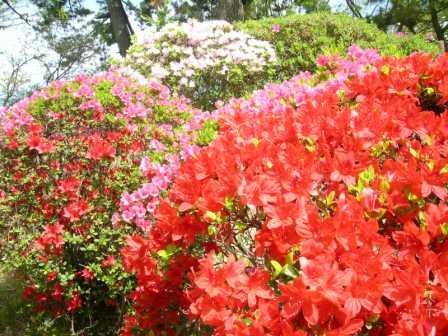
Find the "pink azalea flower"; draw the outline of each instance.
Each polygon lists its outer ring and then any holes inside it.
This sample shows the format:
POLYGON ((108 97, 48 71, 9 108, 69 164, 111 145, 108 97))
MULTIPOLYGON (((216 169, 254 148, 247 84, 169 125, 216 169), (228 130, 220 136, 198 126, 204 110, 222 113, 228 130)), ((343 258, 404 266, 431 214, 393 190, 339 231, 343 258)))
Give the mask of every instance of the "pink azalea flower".
POLYGON ((272 31, 276 33, 280 32, 280 25, 278 24, 274 24, 272 27, 272 31))

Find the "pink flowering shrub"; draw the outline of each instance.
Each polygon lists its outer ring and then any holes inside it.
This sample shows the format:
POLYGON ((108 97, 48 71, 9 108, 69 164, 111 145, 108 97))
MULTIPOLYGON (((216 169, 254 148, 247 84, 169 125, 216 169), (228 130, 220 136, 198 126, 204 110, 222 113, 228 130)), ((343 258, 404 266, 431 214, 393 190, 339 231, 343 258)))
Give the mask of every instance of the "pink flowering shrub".
POLYGON ((343 57, 337 56, 321 56, 317 59, 316 66, 317 70, 313 73, 307 71, 299 73, 291 79, 280 84, 274 83, 266 85, 263 90, 256 91, 249 99, 231 99, 229 103, 224 105, 218 104, 218 109, 212 113, 215 120, 221 116, 231 115, 242 109, 246 113, 255 114, 276 111, 282 111, 285 103, 293 102, 297 106, 303 104, 306 97, 315 96, 330 89, 336 92, 344 88, 346 79, 352 76, 364 77, 372 68, 372 65, 382 58, 374 49, 362 49, 355 45, 353 45, 347 49, 347 56, 343 57))
MULTIPOLYGON (((53 83, 47 88, 9 108, 3 108, 0 113, 0 251, 7 268, 27 284, 22 296, 31 303, 38 316, 69 326, 76 332, 83 330, 83 334, 99 335, 116 333, 121 324, 121 317, 126 311, 128 302, 127 293, 134 288, 132 277, 124 272, 119 251, 124 243, 124 236, 135 232, 136 226, 129 221, 112 221, 113 214, 119 210, 123 191, 136 189, 142 185, 140 196, 158 194, 170 180, 161 175, 148 184, 158 167, 178 164, 178 155, 187 155, 195 150, 195 143, 200 144, 203 115, 189 106, 185 98, 172 98, 167 87, 154 82, 139 82, 125 69, 117 69, 90 77, 80 76, 70 81, 53 83)), ((141 218, 139 212, 152 211, 152 204, 143 209, 139 208, 135 216, 141 218)))
POLYGON ((177 92, 191 99, 193 104, 201 109, 208 110, 212 109, 216 100, 227 100, 232 97, 240 97, 262 86, 266 81, 269 71, 276 60, 275 52, 269 43, 255 38, 245 33, 235 30, 231 24, 225 21, 209 21, 199 22, 194 19, 184 23, 174 22, 166 25, 159 31, 155 32, 147 31, 137 36, 129 50, 123 64, 131 67, 145 76, 157 79, 177 92))

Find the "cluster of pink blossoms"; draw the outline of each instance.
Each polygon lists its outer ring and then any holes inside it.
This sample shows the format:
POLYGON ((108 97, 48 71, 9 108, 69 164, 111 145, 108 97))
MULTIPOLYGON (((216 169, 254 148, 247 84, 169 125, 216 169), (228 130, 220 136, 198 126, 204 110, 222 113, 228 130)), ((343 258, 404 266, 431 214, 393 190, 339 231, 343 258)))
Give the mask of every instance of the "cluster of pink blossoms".
POLYGON ((173 139, 173 151, 167 153, 167 147, 155 138, 151 143, 152 148, 156 153, 160 153, 164 158, 163 162, 155 162, 147 157, 143 158, 140 164, 141 172, 150 179, 150 182, 144 184, 138 189, 132 192, 125 192, 122 196, 120 204, 121 213, 115 213, 112 218, 112 222, 115 227, 122 219, 128 223, 133 223, 138 227, 144 231, 148 229, 155 210, 159 204, 161 194, 168 189, 172 182, 181 162, 199 151, 201 147, 196 144, 197 140, 197 131, 202 128, 205 120, 211 118, 211 114, 207 112, 202 113, 197 110, 190 122, 183 126, 182 130, 172 128, 171 125, 161 125, 158 130, 162 137, 168 137, 173 139))
MULTIPOLYGON (((117 116, 124 118, 130 121, 136 117, 145 117, 152 112, 150 107, 145 107, 145 103, 152 103, 149 101, 142 101, 146 98, 143 92, 137 93, 137 102, 131 89, 136 82, 149 88, 158 94, 157 104, 162 106, 175 108, 179 111, 189 111, 188 99, 181 97, 174 100, 170 99, 170 92, 169 88, 155 81, 146 80, 136 74, 131 72, 127 69, 121 69, 113 68, 109 71, 91 77, 84 75, 78 75, 73 80, 52 82, 49 87, 45 90, 35 92, 30 96, 20 101, 10 108, 4 107, 0 109, 0 124, 5 132, 12 131, 20 126, 29 125, 33 122, 33 118, 29 113, 28 108, 39 100, 49 101, 60 97, 63 88, 67 88, 68 92, 73 94, 76 98, 88 98, 80 105, 80 109, 84 111, 93 110, 95 113, 93 117, 101 120, 104 116, 104 110, 100 103, 94 96, 94 91, 93 87, 99 83, 106 81, 111 84, 111 91, 114 96, 118 97, 125 106, 117 116), (70 82, 77 82, 81 83, 79 87, 67 86, 70 82)), ((57 111, 50 111, 49 113, 54 119, 58 119, 59 116, 57 111)), ((131 123, 127 126, 131 129, 136 127, 134 124, 131 123)))
POLYGON ((287 103, 294 102, 295 106, 300 106, 306 98, 317 96, 323 92, 327 92, 330 89, 336 92, 343 90, 346 79, 352 76, 363 76, 370 71, 376 70, 370 66, 382 58, 374 49, 362 49, 355 45, 348 49, 347 57, 333 56, 322 56, 317 60, 317 64, 320 68, 316 75, 309 72, 302 72, 293 77, 292 79, 279 84, 275 83, 271 84, 267 84, 263 90, 256 91, 250 99, 246 99, 240 98, 231 100, 228 104, 217 103, 218 110, 214 112, 214 118, 219 118, 234 114, 239 110, 243 110, 247 113, 260 113, 274 111, 282 111, 287 103))

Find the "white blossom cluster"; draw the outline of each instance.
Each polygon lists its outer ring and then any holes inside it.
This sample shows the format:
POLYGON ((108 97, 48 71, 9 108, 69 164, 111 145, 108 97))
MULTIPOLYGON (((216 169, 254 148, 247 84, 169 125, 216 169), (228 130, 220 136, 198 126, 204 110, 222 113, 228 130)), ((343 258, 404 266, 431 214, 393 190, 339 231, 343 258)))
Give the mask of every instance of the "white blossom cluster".
POLYGON ((262 71, 266 65, 274 63, 276 58, 274 49, 268 42, 258 40, 248 34, 235 30, 231 24, 222 20, 199 22, 194 19, 184 23, 177 22, 168 24, 157 32, 146 32, 136 37, 123 63, 136 69, 146 76, 160 81, 173 87, 172 89, 193 88, 197 85, 197 81, 202 73, 212 70, 215 75, 225 76, 235 66, 250 74, 262 71))

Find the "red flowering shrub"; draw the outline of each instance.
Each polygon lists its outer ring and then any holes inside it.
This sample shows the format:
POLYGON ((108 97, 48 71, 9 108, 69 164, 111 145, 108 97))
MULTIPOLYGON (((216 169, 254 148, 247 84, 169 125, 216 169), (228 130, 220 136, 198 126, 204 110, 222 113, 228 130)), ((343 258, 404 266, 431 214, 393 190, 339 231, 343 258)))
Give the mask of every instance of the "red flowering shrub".
POLYGON ((222 115, 220 135, 211 145, 185 161, 180 168, 168 197, 162 200, 155 213, 156 221, 144 237, 136 234, 130 237, 122 253, 125 270, 135 273, 137 286, 132 295, 135 313, 126 318, 124 335, 271 335, 292 336, 399 335, 440 336, 448 334, 448 113, 448 53, 433 60, 429 55, 417 54, 402 59, 380 58, 365 74, 353 73, 341 88, 331 85, 313 92, 304 92, 301 101, 296 101, 290 85, 285 85, 283 94, 269 96, 275 109, 265 109, 259 101, 235 101, 224 108, 228 113, 222 115))
POLYGON ((124 244, 123 236, 135 231, 135 226, 127 223, 113 225, 111 217, 119 208, 121 195, 124 190, 131 190, 150 180, 151 176, 142 172, 139 166, 143 156, 161 164, 169 154, 180 150, 177 138, 187 136, 191 131, 182 127, 197 112, 189 107, 184 99, 170 97, 168 88, 155 83, 140 83, 116 70, 91 77, 81 76, 72 81, 54 83, 44 90, 10 108, 0 110, 0 226, 2 234, 0 245, 3 259, 9 268, 16 272, 27 284, 23 296, 34 304, 36 313, 65 321, 76 331, 96 335, 115 334, 121 324, 121 317, 127 306, 127 294, 133 286, 132 276, 124 273, 118 251, 124 244), (160 150, 154 149, 156 141, 160 150))

